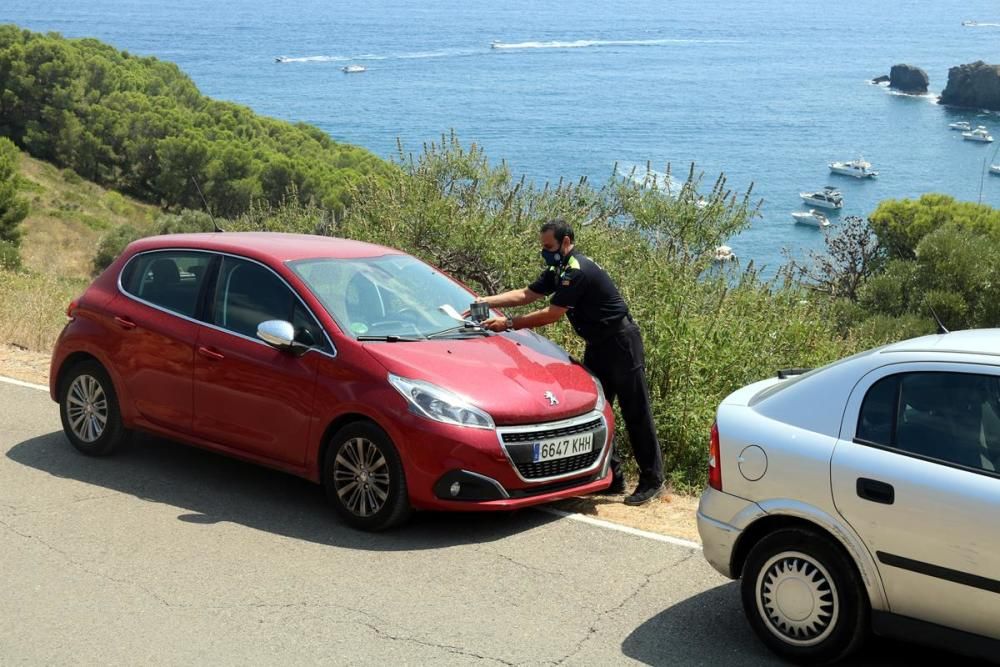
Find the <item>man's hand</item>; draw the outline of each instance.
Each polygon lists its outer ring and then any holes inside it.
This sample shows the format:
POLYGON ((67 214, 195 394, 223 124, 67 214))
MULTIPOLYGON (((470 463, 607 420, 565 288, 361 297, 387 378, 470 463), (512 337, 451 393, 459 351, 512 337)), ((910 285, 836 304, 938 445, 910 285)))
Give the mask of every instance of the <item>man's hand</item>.
MULTIPOLYGON (((462 312, 461 315, 464 319, 469 319, 471 316, 471 308, 462 312)), ((487 303, 486 298, 480 296, 475 298, 475 303, 487 303)))
POLYGON ((493 317, 480 323, 483 328, 495 332, 502 332, 507 330, 507 318, 503 317, 493 317))

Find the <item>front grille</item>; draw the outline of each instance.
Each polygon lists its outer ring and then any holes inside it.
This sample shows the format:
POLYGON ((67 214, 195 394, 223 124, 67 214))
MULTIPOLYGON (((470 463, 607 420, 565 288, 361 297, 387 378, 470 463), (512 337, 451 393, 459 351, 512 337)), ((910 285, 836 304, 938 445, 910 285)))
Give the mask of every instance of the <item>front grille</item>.
POLYGON ((567 425, 551 424, 539 424, 537 429, 525 429, 526 427, 514 427, 509 430, 499 429, 503 448, 522 479, 527 480, 544 480, 562 477, 589 470, 595 465, 602 453, 607 442, 608 431, 602 416, 590 419, 586 417, 581 421, 567 425), (574 435, 583 433, 593 433, 593 450, 570 457, 534 463, 535 443, 544 440, 574 435))
POLYGON ((535 431, 517 432, 508 432, 502 433, 503 443, 509 443, 535 442, 539 440, 592 431, 602 427, 602 420, 598 418, 592 421, 557 429, 535 431))
POLYGON ((545 478, 562 475, 585 469, 594 464, 601 452, 601 448, 597 447, 590 452, 571 457, 535 463, 531 462, 514 462, 522 477, 526 479, 534 479, 545 478))

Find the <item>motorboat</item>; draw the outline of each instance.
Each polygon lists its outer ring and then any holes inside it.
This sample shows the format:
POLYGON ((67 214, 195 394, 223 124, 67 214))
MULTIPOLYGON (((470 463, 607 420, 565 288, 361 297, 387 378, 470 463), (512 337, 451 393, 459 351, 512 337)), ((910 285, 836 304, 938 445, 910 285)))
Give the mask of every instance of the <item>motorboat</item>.
POLYGON ((829 167, 832 173, 849 176, 857 178, 873 178, 877 176, 878 172, 872 169, 872 164, 861 158, 857 159, 845 162, 841 161, 829 163, 829 167))
POLYGON ((797 224, 801 224, 821 228, 829 226, 830 222, 825 215, 814 209, 811 209, 807 212, 796 211, 791 214, 797 224))
POLYGON ((289 62, 290 58, 287 56, 279 56, 275 58, 275 62, 278 63, 282 63, 289 62))
POLYGON ((968 132, 963 132, 962 134, 963 140, 972 141, 987 143, 993 142, 993 137, 989 133, 985 126, 978 126, 977 128, 968 132))
POLYGON ((989 173, 991 174, 1000 176, 1000 164, 991 164, 989 168, 989 173))
POLYGON ((950 129, 960 131, 970 131, 973 129, 970 123, 966 121, 957 121, 959 122, 950 123, 949 126, 950 129))
POLYGON ((824 208, 833 209, 841 209, 843 206, 843 198, 839 190, 832 186, 824 186, 823 190, 814 192, 801 192, 800 196, 807 204, 824 208))
POLYGON ((349 65, 342 68, 341 67, 341 71, 345 73, 360 73, 366 71, 366 67, 361 65, 349 65))
POLYGON ((737 261, 737 257, 730 246, 726 245, 721 245, 713 250, 713 261, 721 263, 737 261))
POLYGON ((980 24, 976 21, 970 20, 964 20, 966 21, 962 21, 962 26, 969 27, 976 27, 980 24))

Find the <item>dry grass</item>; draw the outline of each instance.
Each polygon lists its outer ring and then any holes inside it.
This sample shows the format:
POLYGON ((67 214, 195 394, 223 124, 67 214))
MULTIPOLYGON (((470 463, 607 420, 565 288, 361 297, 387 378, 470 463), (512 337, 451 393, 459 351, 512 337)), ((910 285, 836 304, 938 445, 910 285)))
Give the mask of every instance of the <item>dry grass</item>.
POLYGON ((24 235, 21 253, 24 267, 31 271, 65 277, 88 278, 91 273, 91 263, 99 241, 106 232, 123 224, 144 225, 151 222, 157 211, 156 207, 145 205, 81 179, 71 172, 62 171, 48 163, 40 161, 22 153, 20 175, 28 182, 24 193, 31 205, 29 216, 22 224, 24 235))
POLYGON ((156 208, 135 201, 81 179, 76 175, 22 153, 19 172, 25 181, 24 194, 31 204, 31 212, 22 224, 23 238, 21 251, 23 270, 16 272, 0 269, 0 345, 9 344, 19 349, 49 353, 65 322, 65 310, 69 302, 83 292, 91 277, 91 264, 98 243, 106 232, 123 224, 148 225, 157 212, 156 208))
POLYGON ((29 271, 15 272, 0 269, 0 343, 8 343, 24 349, 42 352, 50 352, 66 320, 65 311, 70 301, 81 294, 89 281, 83 278, 62 278, 49 274, 29 271))

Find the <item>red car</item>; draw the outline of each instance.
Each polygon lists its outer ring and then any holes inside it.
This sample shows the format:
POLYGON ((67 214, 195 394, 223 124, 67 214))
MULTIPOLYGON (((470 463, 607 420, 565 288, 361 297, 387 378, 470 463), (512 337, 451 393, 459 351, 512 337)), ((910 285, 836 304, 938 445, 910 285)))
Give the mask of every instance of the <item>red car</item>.
POLYGON ((377 245, 316 236, 257 233, 211 233, 147 238, 133 243, 66 311, 70 319, 56 345, 51 364, 50 392, 60 406, 65 435, 76 448, 88 455, 110 455, 133 429, 153 433, 289 472, 322 484, 336 509, 353 526, 376 531, 399 523, 414 509, 457 510, 508 510, 607 489, 614 418, 598 382, 560 347, 530 331, 494 334, 461 317, 475 295, 462 285, 412 256, 377 245))

